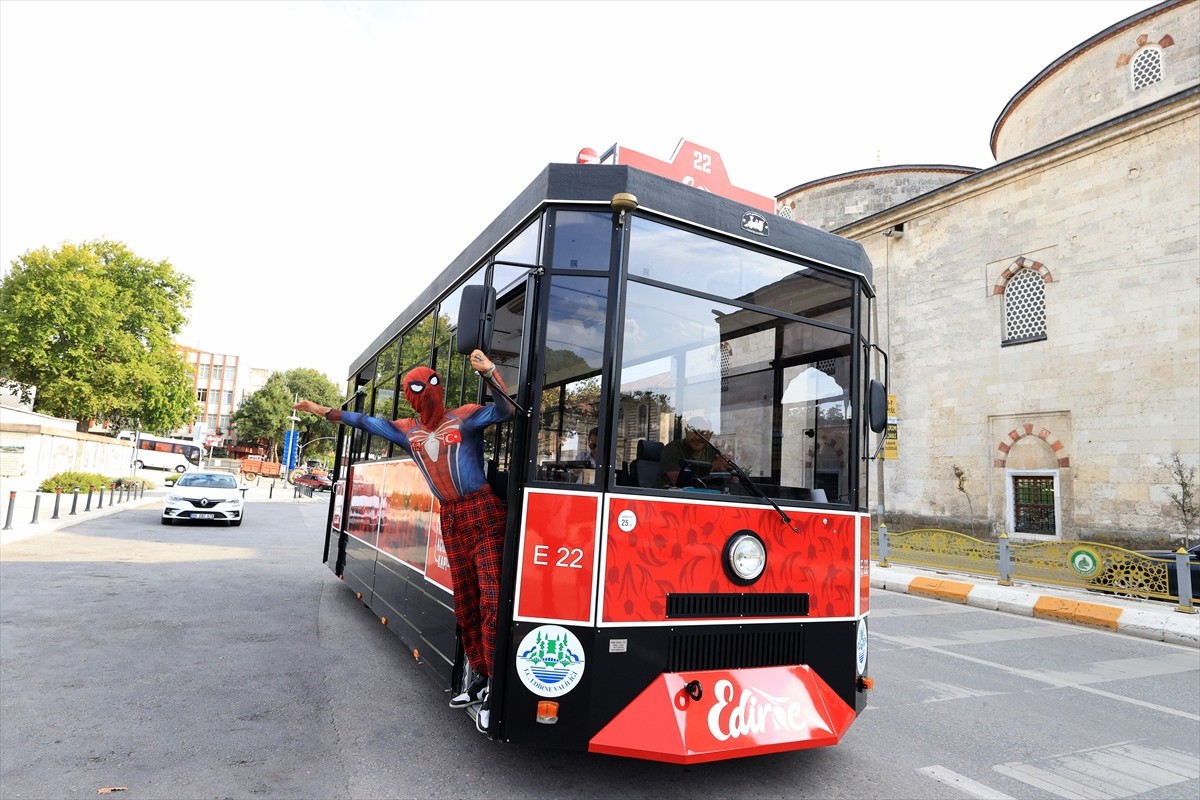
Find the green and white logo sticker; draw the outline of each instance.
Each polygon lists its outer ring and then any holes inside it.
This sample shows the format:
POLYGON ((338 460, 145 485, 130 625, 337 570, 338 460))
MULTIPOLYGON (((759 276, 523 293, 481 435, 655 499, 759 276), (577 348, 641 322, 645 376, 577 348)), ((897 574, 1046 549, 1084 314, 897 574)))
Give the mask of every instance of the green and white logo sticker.
POLYGON ((1084 578, 1090 578, 1098 572, 1101 562, 1100 556, 1092 549, 1087 547, 1078 547, 1070 552, 1068 559, 1072 569, 1075 573, 1084 578))
POLYGON ((558 697, 572 690, 582 677, 585 667, 582 644, 571 631, 557 625, 544 625, 531 630, 520 643, 515 660, 518 674, 521 680, 530 691, 542 697, 558 697))

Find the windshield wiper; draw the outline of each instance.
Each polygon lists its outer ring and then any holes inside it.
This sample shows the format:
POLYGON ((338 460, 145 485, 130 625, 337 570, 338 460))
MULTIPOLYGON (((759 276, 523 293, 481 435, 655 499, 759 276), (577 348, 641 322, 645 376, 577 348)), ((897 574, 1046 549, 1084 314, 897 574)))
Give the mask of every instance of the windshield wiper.
POLYGON ((693 427, 687 425, 687 430, 693 432, 714 450, 716 454, 726 462, 739 481, 751 489, 756 495, 765 500, 778 512, 782 520, 794 533, 801 534, 787 514, 774 499, 765 493, 731 457, 724 453, 700 431, 693 427))

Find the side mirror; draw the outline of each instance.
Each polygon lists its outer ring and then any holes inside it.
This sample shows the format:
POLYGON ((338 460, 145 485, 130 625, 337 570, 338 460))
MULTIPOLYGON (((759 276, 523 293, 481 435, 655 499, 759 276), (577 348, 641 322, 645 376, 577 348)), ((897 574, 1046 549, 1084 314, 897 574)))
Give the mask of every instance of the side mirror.
POLYGON ((459 312, 457 338, 457 351, 461 354, 468 354, 477 349, 490 352, 495 314, 496 293, 493 287, 478 285, 470 285, 463 288, 459 312))
POLYGON ((870 430, 875 433, 881 433, 887 428, 887 390, 883 383, 873 378, 869 383, 868 394, 868 417, 870 430))

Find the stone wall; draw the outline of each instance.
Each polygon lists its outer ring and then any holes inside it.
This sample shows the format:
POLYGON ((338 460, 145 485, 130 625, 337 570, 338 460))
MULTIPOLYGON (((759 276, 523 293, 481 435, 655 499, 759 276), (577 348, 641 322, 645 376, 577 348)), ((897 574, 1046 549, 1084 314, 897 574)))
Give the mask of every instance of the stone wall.
POLYGON ((995 123, 992 136, 993 151, 999 161, 1010 160, 1111 119, 1135 107, 1145 107, 1195 85, 1200 79, 1200 4, 1194 0, 1144 12, 1072 49, 1047 67, 1012 98, 995 123), (1132 62, 1145 47, 1160 51, 1162 80, 1133 91, 1132 62))
POLYGON ((1178 528, 1167 492, 1172 487, 1162 465, 1177 449, 1191 465, 1200 460, 1200 162, 1200 95, 1192 94, 1117 126, 1103 126, 1079 140, 987 170, 955 185, 838 231, 863 243, 876 269, 878 342, 890 353, 891 392, 898 396, 899 459, 883 465, 883 504, 889 512, 930 521, 979 516, 993 533, 1006 530, 1011 503, 1007 493, 1012 471, 1038 470, 1058 476, 1059 531, 1061 538, 1095 538, 1117 533, 1153 536, 1178 528), (1045 339, 1004 345, 1005 286, 1019 269, 1035 269, 1045 282, 1045 339), (902 238, 880 235, 898 222, 906 223, 902 238), (954 472, 956 466, 965 473, 964 496, 954 472))

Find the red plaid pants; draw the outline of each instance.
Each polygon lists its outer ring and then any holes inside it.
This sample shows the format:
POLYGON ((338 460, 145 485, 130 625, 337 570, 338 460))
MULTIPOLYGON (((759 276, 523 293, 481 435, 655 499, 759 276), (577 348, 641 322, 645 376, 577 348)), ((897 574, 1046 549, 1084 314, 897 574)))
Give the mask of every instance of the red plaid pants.
POLYGON ((441 530, 454 588, 454 606, 465 653, 474 672, 492 676, 500 574, 506 516, 503 505, 487 487, 459 498, 441 502, 441 530))

